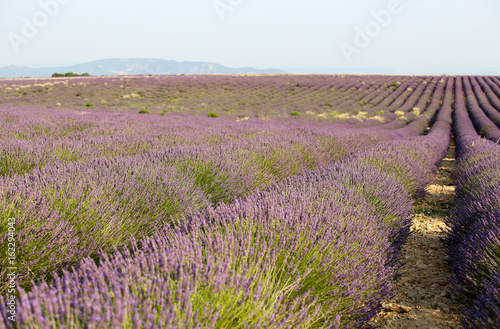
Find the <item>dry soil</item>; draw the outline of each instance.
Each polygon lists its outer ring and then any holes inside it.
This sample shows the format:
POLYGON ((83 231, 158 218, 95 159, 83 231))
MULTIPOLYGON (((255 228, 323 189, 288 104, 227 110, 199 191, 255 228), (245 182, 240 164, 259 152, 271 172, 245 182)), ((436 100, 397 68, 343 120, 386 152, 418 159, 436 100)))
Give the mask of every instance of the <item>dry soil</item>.
POLYGON ((437 173, 436 183, 427 188, 427 196, 415 204, 415 214, 410 236, 402 251, 402 262, 405 262, 400 271, 401 275, 395 282, 398 290, 394 298, 385 302, 382 311, 374 318, 370 324, 382 328, 390 329, 399 328, 411 329, 416 328, 461 328, 460 317, 462 304, 451 290, 448 280, 451 275, 451 269, 445 264, 446 254, 444 248, 440 240, 449 228, 444 221, 452 205, 455 189, 452 173, 455 160, 455 148, 453 144, 449 150, 437 173))

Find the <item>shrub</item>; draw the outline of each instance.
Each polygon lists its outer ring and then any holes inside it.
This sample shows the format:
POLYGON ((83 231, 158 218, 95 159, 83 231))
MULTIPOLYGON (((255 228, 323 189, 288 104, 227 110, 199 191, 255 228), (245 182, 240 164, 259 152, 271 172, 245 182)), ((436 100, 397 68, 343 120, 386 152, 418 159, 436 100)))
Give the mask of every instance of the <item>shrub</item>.
POLYGON ((88 73, 79 74, 71 72, 67 72, 68 73, 55 73, 51 76, 54 77, 71 77, 86 76, 90 76, 90 74, 88 73))
POLYGON ((290 115, 295 116, 300 116, 300 112, 298 111, 292 111, 291 110, 290 115))
POLYGON ((150 114, 150 111, 145 109, 143 109, 137 113, 141 114, 150 114))
POLYGON ((209 112, 208 115, 209 116, 207 117, 216 118, 221 116, 215 112, 209 112))
POLYGON ((93 103, 89 102, 84 105, 87 107, 93 107, 94 106, 93 103))

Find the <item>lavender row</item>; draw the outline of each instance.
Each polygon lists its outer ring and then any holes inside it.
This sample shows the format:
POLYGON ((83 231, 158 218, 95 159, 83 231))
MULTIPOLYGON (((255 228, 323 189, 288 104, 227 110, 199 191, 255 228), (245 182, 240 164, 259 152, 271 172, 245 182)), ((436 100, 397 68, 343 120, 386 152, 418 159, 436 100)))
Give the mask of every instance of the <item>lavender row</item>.
MULTIPOLYGON (((495 142, 500 142, 500 130, 490 118, 488 117, 480 106, 472 88, 469 77, 463 77, 463 82, 467 104, 468 110, 473 123, 479 135, 491 140, 495 142)), ((489 107, 485 107, 485 103, 483 103, 483 108, 490 109, 489 107)), ((482 91, 477 94, 482 95, 482 91)), ((498 118, 491 117, 495 120, 498 118)))
MULTIPOLYGON (((133 244, 133 248, 118 250, 111 256, 103 253, 98 265, 90 258, 84 259, 74 271, 66 271, 51 282, 38 284, 29 292, 20 291, 18 323, 21 327, 97 328, 106 327, 120 328, 235 327, 358 327, 375 314, 382 300, 391 294, 390 278, 395 275, 398 253, 408 233, 412 204, 411 194, 418 196, 432 179, 432 172, 446 151, 450 136, 450 124, 444 120, 438 120, 428 135, 383 143, 355 154, 343 161, 308 171, 228 204, 189 211, 188 216, 181 216, 177 226, 166 226, 152 237, 133 244)), ((3 325, 10 327, 11 323, 4 320, 3 325)))
MULTIPOLYGON (((331 124, 281 121, 274 120, 266 121, 251 119, 240 123, 228 118, 213 119, 193 116, 181 116, 145 117, 138 114, 127 115, 123 114, 91 113, 62 113, 51 111, 19 111, 15 115, 7 112, 1 113, 2 125, 0 148, 0 175, 10 175, 21 174, 57 161, 86 161, 96 158, 111 158, 115 156, 134 156, 181 145, 217 145, 254 142, 256 144, 273 144, 273 140, 279 139, 283 141, 280 149, 301 149, 305 155, 311 153, 310 147, 320 143, 329 149, 329 145, 338 144, 337 140, 343 135, 354 136, 351 132, 333 131, 331 124)), ((328 156, 328 150, 323 153, 328 156)))
MULTIPOLYGON (((350 99, 343 103, 338 104, 333 108, 337 111, 341 113, 350 113, 354 111, 359 111, 376 112, 370 109, 379 107, 384 104, 390 104, 397 99, 404 90, 404 86, 405 86, 411 82, 408 82, 401 86, 395 90, 391 89, 394 87, 386 84, 381 84, 378 89, 373 92, 366 95, 360 99, 350 99)), ((412 81, 416 81, 416 77, 410 80, 412 81)), ((350 121, 346 121, 342 123, 347 123, 350 121)))
POLYGON ((407 120, 413 118, 407 126, 401 128, 401 131, 413 131, 419 134, 424 133, 431 124, 443 125, 452 124, 452 116, 453 92, 455 84, 455 80, 450 78, 446 80, 442 79, 438 82, 433 94, 432 99, 430 99, 424 112, 419 115, 417 115, 423 104, 419 102, 416 109, 410 113, 404 115, 407 120))
POLYGON ((403 127, 410 122, 422 114, 425 110, 431 97, 437 98, 441 99, 442 95, 433 92, 438 82, 445 83, 445 81, 436 77, 428 82, 426 80, 420 81, 416 80, 412 82, 403 83, 399 87, 393 94, 377 106, 367 111, 371 115, 378 114, 363 122, 356 124, 352 124, 353 127, 363 127, 378 126, 383 129, 395 129, 403 127))
POLYGON ((470 301, 464 312, 463 324, 465 328, 493 328, 497 326, 500 320, 499 306, 500 286, 499 278, 500 258, 497 251, 500 244, 500 172, 500 146, 486 139, 480 138, 465 107, 465 102, 460 79, 457 79, 457 84, 455 114, 455 133, 458 153, 457 176, 457 194, 454 207, 448 220, 451 230, 445 241, 450 264, 455 272, 452 279, 455 289, 470 301))
POLYGON ((491 77, 479 77, 478 79, 480 83, 482 82, 486 83, 481 85, 486 92, 492 103, 499 112, 500 110, 500 105, 498 101, 497 100, 500 99, 500 86, 494 83, 492 79, 494 79, 491 77))
MULTIPOLYGON (((430 84, 426 89, 427 95, 421 98, 418 104, 421 108, 426 103, 425 111, 417 116, 418 113, 416 111, 404 114, 404 119, 395 119, 387 123, 378 125, 377 128, 386 129, 390 129, 395 133, 402 137, 409 137, 423 135, 434 120, 434 122, 444 121, 450 124, 452 123, 451 113, 452 109, 454 84, 454 79, 451 78, 446 80, 441 78, 434 89, 434 84, 430 84), (431 92, 433 97, 430 100, 428 97, 431 92), (408 119, 410 122, 406 123, 408 119)), ((364 122, 363 124, 370 125, 373 119, 364 122)), ((392 114, 394 119, 398 116, 391 112, 387 114, 392 114)))
MULTIPOLYGON (((368 120, 357 124, 353 124, 354 127, 367 127, 375 125, 379 125, 382 123, 386 123, 391 122, 397 118, 397 115, 392 113, 391 109, 395 109, 399 107, 407 98, 411 94, 413 90, 407 90, 410 89, 411 81, 409 81, 402 84, 392 93, 381 102, 375 106, 365 112, 372 114, 378 114, 373 118, 368 120)), ((352 119, 351 122, 347 121, 345 122, 349 123, 353 123, 352 119)))
MULTIPOLYGON (((412 130, 416 131, 416 135, 422 134, 429 125, 442 105, 442 100, 446 95, 447 92, 452 98, 452 94, 449 89, 453 87, 453 81, 443 79, 435 78, 427 86, 423 92, 422 97, 418 98, 410 97, 401 108, 395 111, 397 113, 390 112, 382 116, 392 117, 393 120, 378 126, 379 128, 386 129, 396 129, 401 128, 404 130, 412 130)), ((371 123, 369 119, 366 123, 371 123)))
POLYGON ((496 94, 492 92, 491 88, 480 76, 475 78, 471 78, 471 82, 479 102, 480 106, 492 121, 500 128, 500 99, 496 94))
MULTIPOLYGON (((397 119, 385 124, 380 126, 380 128, 387 129, 394 129, 398 127, 404 127, 404 126, 424 112, 431 97, 435 88, 435 84, 432 83, 427 85, 421 83, 415 90, 415 92, 410 95, 401 106, 398 107, 395 114, 397 119), (424 106, 422 107, 416 106, 417 102, 421 104, 424 106)), ((441 95, 438 97, 442 97, 441 95)))
POLYGON ((412 82, 408 81, 403 83, 379 103, 375 106, 368 108, 364 109, 363 113, 368 116, 373 116, 369 123, 359 122, 358 118, 353 118, 346 120, 341 121, 341 123, 350 124, 354 124, 355 127, 364 127, 376 125, 393 120, 395 116, 391 114, 391 107, 396 107, 400 105, 413 92, 408 89, 412 82))

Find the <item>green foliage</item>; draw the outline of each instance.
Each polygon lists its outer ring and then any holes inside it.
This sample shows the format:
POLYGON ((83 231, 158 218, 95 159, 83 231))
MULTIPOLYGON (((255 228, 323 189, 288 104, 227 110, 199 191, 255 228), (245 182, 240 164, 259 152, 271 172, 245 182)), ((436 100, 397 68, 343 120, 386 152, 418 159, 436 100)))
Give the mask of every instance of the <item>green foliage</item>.
POLYGON ((488 130, 494 127, 492 126, 486 126, 482 128, 479 133, 480 136, 484 137, 484 133, 488 130))
POLYGON ((90 76, 90 74, 88 73, 79 74, 71 72, 68 72, 63 74, 61 73, 55 73, 51 76, 54 77, 71 77, 86 76, 90 76))
POLYGON ((442 204, 448 208, 446 209, 441 209, 437 208, 435 209, 433 208, 417 207, 414 208, 413 211, 414 214, 423 214, 427 216, 446 216, 449 212, 450 211, 446 210, 451 208, 452 204, 446 203, 447 204, 442 204))
POLYGON ((21 149, 16 149, 9 152, 5 150, 0 153, 0 157, 2 160, 0 163, 0 176, 11 176, 22 173, 30 171, 35 168, 43 167, 44 163, 36 163, 36 161, 27 155, 22 153, 21 149))
POLYGON ((328 103, 326 103, 326 106, 331 107, 332 107, 332 104, 328 103))
POLYGON ((212 118, 216 118, 221 116, 215 112, 209 112, 207 116, 212 118))
POLYGON ((397 83, 393 83, 389 85, 392 87, 393 87, 397 88, 398 86, 398 84, 397 83))
POLYGON ((150 111, 145 109, 140 110, 138 113, 141 114, 150 114, 150 111))
POLYGON ((292 111, 291 110, 290 115, 295 116, 300 116, 300 112, 298 111, 292 111))
POLYGON ((87 107, 93 107, 94 106, 93 103, 89 102, 84 105, 87 107))

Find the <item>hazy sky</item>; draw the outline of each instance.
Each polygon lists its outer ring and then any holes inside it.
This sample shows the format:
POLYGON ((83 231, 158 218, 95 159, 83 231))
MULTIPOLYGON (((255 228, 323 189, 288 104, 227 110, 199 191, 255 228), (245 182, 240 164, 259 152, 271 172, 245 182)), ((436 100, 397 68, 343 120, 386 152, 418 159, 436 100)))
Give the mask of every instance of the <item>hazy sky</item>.
POLYGON ((464 69, 487 68, 497 72, 500 68, 500 1, 496 0, 316 0, 210 0, 162 1, 144 0, 140 1, 120 0, 1 0, 0 5, 0 66, 15 65, 37 66, 71 64, 106 58, 158 58, 182 61, 210 61, 233 67, 250 66, 261 68, 352 67, 384 67, 404 70, 460 68, 464 69))

